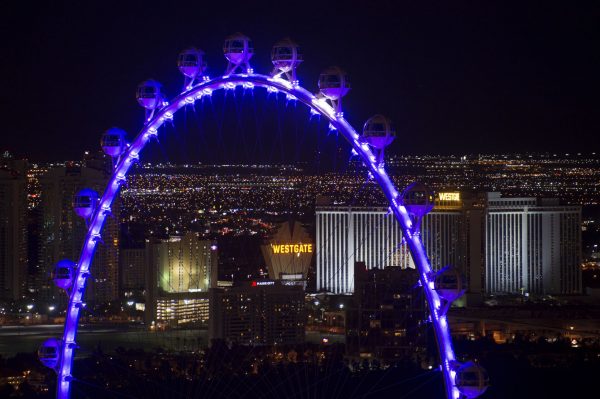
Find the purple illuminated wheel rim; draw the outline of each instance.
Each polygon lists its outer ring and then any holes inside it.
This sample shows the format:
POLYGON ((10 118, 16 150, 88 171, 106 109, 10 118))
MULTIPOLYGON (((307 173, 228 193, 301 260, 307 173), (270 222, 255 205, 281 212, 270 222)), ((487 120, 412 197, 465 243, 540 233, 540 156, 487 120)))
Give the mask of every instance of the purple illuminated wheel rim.
POLYGON ((178 95, 172 102, 157 110, 122 155, 115 167, 109 182, 91 219, 79 259, 67 309, 59 365, 57 372, 57 399, 68 399, 70 395, 74 352, 76 348, 76 340, 78 322, 83 303, 86 281, 90 274, 90 266, 106 218, 110 214, 111 206, 133 163, 139 159, 139 155, 150 139, 158 134, 158 129, 167 121, 172 120, 177 111, 211 94, 216 90, 233 90, 237 87, 248 89, 259 87, 265 88, 270 92, 283 92, 290 100, 296 100, 308 106, 312 111, 326 117, 330 123, 350 144, 355 152, 360 156, 372 177, 380 186, 390 205, 391 210, 399 223, 419 274, 419 280, 424 289, 441 361, 441 367, 447 399, 458 399, 460 394, 455 382, 455 355, 453 349, 447 320, 441 299, 434 289, 434 285, 431 266, 419 234, 413 234, 414 224, 401 201, 401 194, 396 188, 369 145, 361 141, 358 132, 330 104, 300 86, 278 77, 256 74, 235 74, 205 80, 178 95))

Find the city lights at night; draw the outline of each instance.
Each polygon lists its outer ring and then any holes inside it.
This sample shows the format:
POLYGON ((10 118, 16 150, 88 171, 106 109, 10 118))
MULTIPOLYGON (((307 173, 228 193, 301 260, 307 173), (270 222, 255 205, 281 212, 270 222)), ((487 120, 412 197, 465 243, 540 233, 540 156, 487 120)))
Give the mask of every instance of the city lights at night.
POLYGON ((432 5, 377 1, 371 3, 258 5, 132 4, 110 3, 10 5, 1 28, 15 39, 5 47, 6 132, 0 142, 0 397, 61 399, 121 397, 146 398, 287 398, 298 397, 483 399, 588 397, 600 367, 600 151, 596 146, 598 100, 593 94, 600 60, 592 54, 600 37, 593 17, 600 9, 581 5, 548 6, 461 3, 432 5))

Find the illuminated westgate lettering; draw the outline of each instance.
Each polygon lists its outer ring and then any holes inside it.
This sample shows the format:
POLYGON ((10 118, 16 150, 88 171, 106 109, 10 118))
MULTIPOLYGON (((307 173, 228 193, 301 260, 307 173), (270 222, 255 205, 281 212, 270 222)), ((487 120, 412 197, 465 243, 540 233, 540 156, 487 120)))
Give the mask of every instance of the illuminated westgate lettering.
POLYGON ((441 192, 437 195, 439 195, 439 200, 442 201, 460 201, 460 193, 458 192, 441 192))
POLYGON ((288 254, 313 253, 313 244, 271 244, 272 249, 274 254, 288 254))

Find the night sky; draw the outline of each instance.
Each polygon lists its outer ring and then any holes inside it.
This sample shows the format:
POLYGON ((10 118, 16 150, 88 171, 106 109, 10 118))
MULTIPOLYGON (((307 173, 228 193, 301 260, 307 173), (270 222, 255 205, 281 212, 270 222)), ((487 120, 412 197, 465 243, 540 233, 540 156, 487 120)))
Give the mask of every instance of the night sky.
POLYGON ((353 89, 344 102, 345 116, 358 129, 370 115, 381 112, 394 120, 400 138, 390 151, 403 154, 438 153, 556 152, 599 151, 600 113, 600 5, 593 8, 574 2, 540 2, 533 6, 518 2, 457 1, 437 2, 420 1, 304 2, 247 2, 211 1, 158 2, 121 0, 117 2, 37 2, 13 1, 4 4, 1 17, 2 49, 2 114, 4 124, 0 138, 0 149, 38 161, 80 159, 84 149, 96 149, 102 130, 119 125, 133 135, 141 126, 143 112, 134 99, 137 83, 151 77, 163 82, 169 97, 180 91, 182 79, 175 64, 178 51, 193 45, 206 50, 210 76, 221 74, 227 64, 221 50, 224 37, 239 30, 252 38, 255 46, 254 69, 261 74, 271 72, 270 49, 274 42, 288 35, 302 46, 305 61, 297 71, 302 85, 314 91, 320 70, 330 65, 341 65, 352 77, 353 89))

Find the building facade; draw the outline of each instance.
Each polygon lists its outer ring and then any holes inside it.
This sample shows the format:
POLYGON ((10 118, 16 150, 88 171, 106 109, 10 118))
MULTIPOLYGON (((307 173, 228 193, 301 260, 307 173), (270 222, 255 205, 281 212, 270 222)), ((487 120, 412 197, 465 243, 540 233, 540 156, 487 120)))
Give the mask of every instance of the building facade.
POLYGON ((147 266, 146 281, 146 322, 163 322, 171 324, 181 324, 193 322, 202 323, 206 322, 208 317, 208 295, 209 288, 216 286, 218 257, 216 244, 208 240, 201 240, 197 233, 189 232, 181 236, 173 236, 163 240, 157 239, 149 240, 146 245, 146 253, 145 257, 147 266))
POLYGON ((346 311, 346 348, 349 356, 362 359, 376 359, 387 364, 402 360, 410 359, 419 364, 427 359, 427 340, 425 300, 415 282, 419 278, 416 269, 393 266, 382 269, 367 269, 365 264, 361 262, 355 265, 355 290, 352 303, 346 311))
MULTIPOLYGON (((402 244, 402 232, 396 218, 386 208, 366 207, 343 207, 321 206, 316 209, 316 258, 317 289, 335 293, 352 293, 354 289, 354 280, 353 265, 357 262, 364 262, 369 269, 396 266, 403 268, 415 268, 407 246, 402 244)), ((451 264, 462 269, 466 268, 466 248, 464 244, 464 219, 465 203, 458 194, 449 200, 444 196, 437 195, 435 209, 425 217, 421 224, 421 234, 434 271, 446 265, 451 264)))
MULTIPOLYGON (((555 199, 517 198, 502 198, 499 193, 484 193, 469 195, 453 192, 437 193, 434 210, 425 216, 420 226, 422 239, 433 269, 437 270, 446 265, 456 266, 466 278, 467 296, 477 300, 484 294, 581 294, 581 208, 577 206, 563 206, 555 199)), ((320 206, 316 211, 316 258, 317 290, 335 293, 351 293, 354 289, 354 274, 351 266, 356 262, 364 262, 369 269, 396 266, 403 268, 415 268, 410 255, 402 240, 402 233, 395 217, 384 208, 320 206)))
MULTIPOLYGON (((75 214, 72 204, 75 194, 83 188, 91 188, 101 195, 110 177, 109 172, 102 164, 91 163, 92 166, 70 165, 51 168, 40 178, 41 194, 39 213, 41 220, 37 270, 34 274, 34 286, 39 298, 43 300, 57 300, 64 297, 52 282, 51 275, 57 261, 67 258, 77 263, 87 230, 86 221, 75 214)), ((97 248, 91 267, 91 275, 86 292, 86 301, 100 303, 114 300, 119 297, 119 266, 119 223, 120 203, 118 199, 112 205, 111 216, 107 218, 102 233, 102 242, 97 248)))
POLYGON ((282 345, 303 343, 305 338, 304 288, 300 285, 286 285, 283 281, 261 280, 233 287, 211 289, 210 301, 209 334, 209 340, 219 339, 243 345, 282 345))
POLYGON ((7 153, 0 161, 0 300, 20 300, 26 292, 27 282, 27 182, 26 176, 27 168, 27 161, 13 160, 7 153))
POLYGON ((119 274, 121 278, 121 286, 120 288, 122 296, 127 297, 134 297, 143 296, 146 288, 146 272, 147 268, 146 255, 146 248, 122 248, 120 251, 120 270, 119 274))
POLYGON ((157 298, 155 304, 155 320, 159 323, 164 323, 173 326, 182 325, 190 323, 200 324, 202 325, 207 323, 209 319, 209 299, 207 293, 191 292, 193 293, 172 293, 167 295, 163 295, 157 298))
POLYGON ((502 198, 499 193, 487 193, 485 224, 485 289, 487 294, 518 293, 547 294, 581 294, 581 208, 577 206, 560 206, 558 200, 529 198, 502 198))

